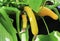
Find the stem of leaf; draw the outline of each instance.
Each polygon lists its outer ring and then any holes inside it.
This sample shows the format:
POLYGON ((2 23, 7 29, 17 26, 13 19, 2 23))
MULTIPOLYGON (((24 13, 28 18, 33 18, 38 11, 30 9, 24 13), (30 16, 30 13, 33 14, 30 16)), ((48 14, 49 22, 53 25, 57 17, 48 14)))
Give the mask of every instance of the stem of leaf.
POLYGON ((19 25, 20 21, 19 23, 20 19, 19 21, 20 12, 16 13, 16 18, 17 30, 19 37, 20 39, 20 32, 19 34, 20 31, 20 26, 19 25))
POLYGON ((45 0, 43 6, 44 7, 46 3, 46 0, 45 0))
POLYGON ((47 25, 43 17, 41 17, 44 23, 47 30, 48 36, 49 34, 49 30, 47 25))

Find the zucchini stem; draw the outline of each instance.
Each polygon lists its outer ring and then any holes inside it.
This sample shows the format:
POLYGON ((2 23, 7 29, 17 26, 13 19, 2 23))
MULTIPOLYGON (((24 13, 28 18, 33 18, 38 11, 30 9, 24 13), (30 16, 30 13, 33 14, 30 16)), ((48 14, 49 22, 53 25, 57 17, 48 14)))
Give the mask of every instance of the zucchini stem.
POLYGON ((49 34, 49 30, 47 25, 43 17, 41 17, 44 23, 47 30, 48 36, 49 34))

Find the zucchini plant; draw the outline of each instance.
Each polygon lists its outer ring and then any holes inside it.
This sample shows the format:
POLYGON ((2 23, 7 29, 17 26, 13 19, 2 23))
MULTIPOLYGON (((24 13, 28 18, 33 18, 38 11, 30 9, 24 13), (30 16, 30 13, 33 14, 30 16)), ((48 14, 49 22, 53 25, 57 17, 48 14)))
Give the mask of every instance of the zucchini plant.
POLYGON ((52 5, 48 5, 47 2, 48 1, 49 3, 49 0, 37 0, 39 1, 35 0, 0 0, 0 41, 60 41, 60 32, 56 31, 54 31, 50 33, 49 29, 47 28, 49 27, 46 22, 44 18, 46 16, 48 16, 54 20, 54 21, 59 20, 60 23, 60 15, 58 9, 56 7, 60 5, 60 2, 53 0, 50 1, 54 3, 52 5), (37 27, 39 27, 37 21, 36 17, 37 17, 41 18, 46 28, 48 34, 47 35, 39 34, 38 34, 40 29, 37 27), (32 40, 28 40, 32 37, 30 35, 29 37, 29 32, 30 34, 29 30, 31 27, 31 31, 33 36, 32 40), (14 17, 13 15, 15 15, 15 20, 14 19, 10 17, 10 15, 14 17), (15 22, 17 24, 14 25, 13 23, 15 22))

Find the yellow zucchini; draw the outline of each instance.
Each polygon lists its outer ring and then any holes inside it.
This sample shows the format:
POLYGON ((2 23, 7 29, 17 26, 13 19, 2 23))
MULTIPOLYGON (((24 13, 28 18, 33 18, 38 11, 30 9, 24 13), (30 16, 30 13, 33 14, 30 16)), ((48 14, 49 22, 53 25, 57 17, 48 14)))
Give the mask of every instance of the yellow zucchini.
POLYGON ((27 6, 24 7, 24 12, 25 10, 27 14, 30 21, 31 29, 33 35, 36 36, 38 33, 38 28, 36 20, 33 12, 31 8, 27 6))
POLYGON ((27 18, 25 14, 22 15, 22 16, 23 28, 24 29, 26 29, 27 25, 27 18))
POLYGON ((41 16, 48 16, 55 20, 59 19, 58 18, 58 17, 53 11, 46 7, 40 7, 41 10, 37 13, 41 16))

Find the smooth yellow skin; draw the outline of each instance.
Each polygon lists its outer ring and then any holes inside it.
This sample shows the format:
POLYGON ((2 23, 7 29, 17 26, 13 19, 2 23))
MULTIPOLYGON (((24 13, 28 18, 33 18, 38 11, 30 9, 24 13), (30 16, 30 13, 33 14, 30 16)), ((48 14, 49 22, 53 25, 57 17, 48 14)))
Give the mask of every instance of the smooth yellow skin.
POLYGON ((58 17, 53 11, 46 7, 39 7, 42 9, 37 13, 41 16, 48 16, 55 20, 59 19, 58 18, 58 17))
POLYGON ((27 26, 27 18, 25 14, 22 15, 22 16, 23 28, 25 29, 27 26))
POLYGON ((35 36, 38 34, 38 28, 36 20, 33 12, 31 8, 27 6, 24 7, 24 12, 25 10, 29 18, 31 27, 32 34, 35 36))

